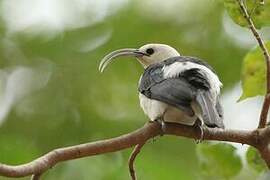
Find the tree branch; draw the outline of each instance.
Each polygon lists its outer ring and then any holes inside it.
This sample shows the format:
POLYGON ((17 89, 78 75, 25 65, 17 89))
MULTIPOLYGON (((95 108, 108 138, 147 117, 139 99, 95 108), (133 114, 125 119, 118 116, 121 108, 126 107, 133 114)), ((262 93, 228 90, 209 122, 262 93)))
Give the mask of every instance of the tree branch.
MULTIPOLYGON (((263 53, 265 59, 266 65, 266 79, 267 83, 266 90, 266 94, 264 100, 263 105, 260 116, 260 121, 258 127, 259 128, 264 128, 266 125, 267 121, 267 117, 269 109, 270 103, 270 57, 269 52, 262 38, 255 27, 255 26, 252 19, 247 10, 246 6, 244 5, 243 0, 238 0, 239 5, 244 17, 247 21, 249 29, 251 30, 259 45, 263 53)), ((261 1, 261 5, 263 5, 265 1, 261 1)))
POLYGON ((138 154, 139 154, 141 149, 145 143, 144 141, 143 143, 136 145, 129 159, 129 169, 130 175, 132 180, 136 180, 137 178, 136 179, 136 174, 134 166, 134 162, 138 154))
MULTIPOLYGON (((156 122, 151 122, 153 123, 148 123, 141 128, 133 132, 117 137, 109 139, 83 144, 62 148, 56 149, 33 161, 25 164, 14 166, 10 165, 0 164, 0 175, 8 177, 22 177, 31 175, 36 174, 41 174, 58 163, 69 160, 74 159, 102 154, 112 152, 119 151, 136 145, 141 144, 154 137, 162 134, 160 124, 156 122)), ((209 140, 226 141, 239 143, 244 144, 248 144, 255 147, 259 149, 268 144, 261 140, 263 139, 269 141, 270 133, 270 128, 258 129, 253 131, 241 130, 225 130, 214 128, 208 128, 204 127, 204 140, 209 140)), ((166 123, 166 128, 164 134, 171 135, 181 136, 196 139, 200 138, 200 130, 192 126, 188 126, 179 124, 170 123, 166 123)), ((270 165, 270 156, 268 161, 270 165)))

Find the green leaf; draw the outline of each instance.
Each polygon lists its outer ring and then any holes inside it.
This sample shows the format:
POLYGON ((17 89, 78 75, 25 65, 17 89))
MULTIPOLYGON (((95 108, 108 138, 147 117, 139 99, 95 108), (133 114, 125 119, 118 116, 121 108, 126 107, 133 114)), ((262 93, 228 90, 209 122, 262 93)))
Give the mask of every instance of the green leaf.
MULTIPOLYGON (((270 2, 269 0, 265 0, 264 3, 261 3, 261 0, 245 0, 246 3, 245 3, 249 14, 254 23, 255 27, 259 29, 264 26, 269 26, 270 24, 270 2)), ((242 13, 240 7, 238 3, 238 0, 224 0, 224 5, 229 15, 234 21, 234 22, 243 27, 247 27, 247 22, 242 13)))
MULTIPOLYGON (((252 50, 248 53, 244 59, 242 69, 242 75, 241 79, 242 83, 242 89, 243 91, 239 101, 243 100, 249 97, 252 97, 260 95, 264 95, 266 92, 266 65, 262 50, 261 51, 260 47, 256 47, 256 48, 252 50)), ((268 49, 269 51, 270 49, 270 42, 267 42, 266 45, 268 49)))
POLYGON ((265 163, 260 156, 255 148, 251 147, 249 147, 247 152, 246 155, 247 162, 249 166, 250 167, 259 173, 263 171, 266 171, 267 169, 267 167, 265 163))
POLYGON ((207 143, 198 145, 197 149, 197 153, 199 158, 200 167, 203 175, 209 177, 214 177, 217 179, 227 179, 237 175, 240 171, 242 168, 242 163, 240 158, 236 153, 236 148, 233 146, 229 144, 222 143, 216 144, 210 144, 207 143))

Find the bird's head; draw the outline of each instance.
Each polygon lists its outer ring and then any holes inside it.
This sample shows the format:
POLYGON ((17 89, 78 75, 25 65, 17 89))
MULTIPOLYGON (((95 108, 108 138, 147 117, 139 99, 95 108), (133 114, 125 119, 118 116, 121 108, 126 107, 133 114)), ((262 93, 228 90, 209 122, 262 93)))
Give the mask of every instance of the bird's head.
POLYGON ((124 49, 120 49, 112 52, 105 56, 100 63, 99 68, 100 71, 103 72, 107 65, 111 62, 118 57, 123 56, 129 56, 136 57, 136 58, 143 66, 145 68, 152 64, 160 62, 172 57, 180 56, 180 55, 174 48, 164 44, 147 44, 137 49, 128 48, 124 49))

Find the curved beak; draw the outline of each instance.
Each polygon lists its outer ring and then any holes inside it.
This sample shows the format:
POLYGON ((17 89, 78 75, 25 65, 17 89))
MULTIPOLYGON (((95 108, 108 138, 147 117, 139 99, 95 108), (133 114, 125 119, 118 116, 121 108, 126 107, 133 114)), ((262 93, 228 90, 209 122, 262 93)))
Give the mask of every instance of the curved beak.
POLYGON ((124 56, 141 57, 145 55, 148 55, 144 53, 139 51, 138 49, 126 48, 127 49, 122 49, 116 50, 110 53, 104 57, 101 61, 99 65, 99 71, 101 72, 105 71, 104 70, 108 65, 108 64, 118 57, 124 56))

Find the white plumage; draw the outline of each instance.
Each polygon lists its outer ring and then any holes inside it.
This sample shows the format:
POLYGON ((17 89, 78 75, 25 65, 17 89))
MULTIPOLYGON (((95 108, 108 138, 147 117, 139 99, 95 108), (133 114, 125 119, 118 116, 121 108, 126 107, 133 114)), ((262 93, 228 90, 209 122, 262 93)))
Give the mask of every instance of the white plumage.
POLYGON ((152 121, 154 121, 161 118, 166 122, 170 122, 179 123, 187 125, 193 125, 195 122, 197 118, 198 117, 194 116, 190 117, 191 116, 186 115, 186 113, 174 107, 160 101, 155 100, 147 98, 146 96, 140 93, 139 94, 140 105, 144 112, 149 118, 152 121))
POLYGON ((191 62, 176 62, 172 64, 167 66, 164 66, 162 70, 163 70, 164 74, 164 78, 173 78, 178 76, 183 72, 187 70, 194 69, 198 69, 202 72, 201 73, 205 75, 209 81, 209 83, 211 87, 210 92, 211 90, 214 97, 213 96, 214 100, 218 94, 219 96, 220 90, 220 89, 222 86, 222 84, 216 74, 211 71, 210 69, 205 66, 191 62))

